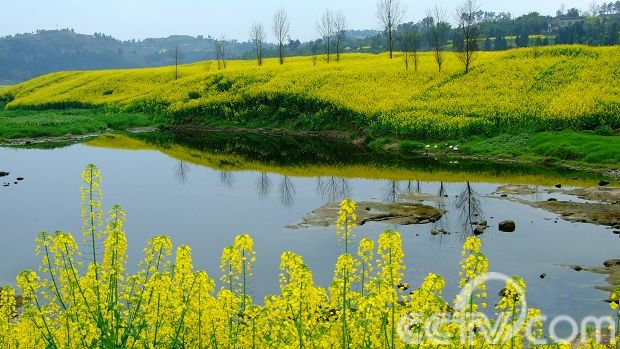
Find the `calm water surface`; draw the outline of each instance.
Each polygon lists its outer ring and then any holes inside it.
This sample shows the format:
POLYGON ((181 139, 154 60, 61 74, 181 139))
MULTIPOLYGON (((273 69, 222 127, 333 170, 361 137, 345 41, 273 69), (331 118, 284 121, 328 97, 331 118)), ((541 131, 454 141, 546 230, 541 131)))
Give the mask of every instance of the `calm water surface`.
MULTIPOLYGON (((609 314, 607 304, 601 301, 609 295, 594 289, 594 285, 604 285, 603 276, 584 272, 578 273, 562 265, 571 264, 600 266, 604 260, 620 257, 620 239, 604 227, 563 221, 553 214, 521 204, 490 196, 500 185, 480 181, 477 176, 448 181, 442 178, 418 180, 414 178, 399 180, 355 178, 355 173, 342 179, 342 170, 330 177, 328 169, 319 176, 282 175, 261 169, 234 170, 228 166, 226 171, 179 160, 157 150, 135 150, 113 149, 79 144, 55 150, 15 149, 0 148, 0 170, 10 171, 12 176, 3 178, 26 177, 20 184, 0 188, 0 284, 12 284, 16 274, 27 268, 36 269, 39 259, 34 254, 34 240, 38 232, 59 230, 78 233, 80 229, 80 173, 87 163, 97 163, 103 175, 104 210, 119 202, 127 212, 126 232, 128 236, 130 265, 136 266, 148 237, 160 234, 170 235, 175 245, 187 244, 192 247, 195 267, 207 270, 211 277, 218 279, 220 252, 240 233, 250 233, 254 239, 257 256, 251 291, 256 299, 277 291, 278 265, 281 252, 289 250, 300 254, 311 268, 319 285, 329 285, 337 256, 344 249, 338 245, 334 227, 290 230, 285 226, 299 221, 304 215, 328 202, 346 196, 358 201, 365 200, 385 201, 393 199, 398 193, 417 192, 437 195, 441 190, 448 196, 444 204, 448 212, 439 223, 397 227, 372 223, 356 228, 356 239, 367 237, 375 238, 387 227, 401 231, 405 251, 406 279, 411 285, 418 285, 427 273, 436 272, 447 279, 446 298, 451 299, 456 289, 464 225, 469 213, 457 204, 469 180, 474 191, 478 214, 489 221, 490 227, 482 237, 484 254, 490 259, 490 271, 521 275, 528 284, 528 304, 542 308, 545 315, 568 314, 577 316, 609 314), (504 219, 514 219, 518 229, 513 233, 498 232, 497 223, 504 219), (438 227, 446 228, 452 235, 432 236, 430 231, 438 227)), ((547 194, 539 194, 534 200, 546 200, 547 194)), ((489 304, 495 304, 494 294, 490 293, 489 304)))

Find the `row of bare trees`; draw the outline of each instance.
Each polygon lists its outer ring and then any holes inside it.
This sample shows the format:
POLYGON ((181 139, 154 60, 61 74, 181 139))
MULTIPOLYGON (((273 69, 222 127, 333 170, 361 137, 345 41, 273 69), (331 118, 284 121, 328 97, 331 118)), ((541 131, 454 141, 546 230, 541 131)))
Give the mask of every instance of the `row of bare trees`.
MULTIPOLYGON (((341 45, 345 37, 347 25, 346 19, 341 11, 334 12, 326 10, 320 20, 317 21, 317 30, 326 44, 327 60, 329 63, 331 59, 331 53, 332 41, 335 41, 336 57, 337 62, 340 59, 341 45)), ((272 28, 277 42, 278 50, 279 63, 284 65, 284 51, 285 41, 289 38, 290 26, 287 13, 282 7, 274 14, 272 28)), ((254 44, 254 48, 258 65, 261 66, 263 62, 263 46, 265 42, 266 35, 264 25, 255 21, 250 30, 250 39, 254 44)))
MULTIPOLYGON (((464 65, 465 73, 469 72, 471 65, 474 61, 478 50, 480 11, 478 0, 464 0, 456 9, 455 17, 458 24, 458 34, 452 45, 457 57, 464 65)), ((446 48, 450 31, 450 26, 447 21, 446 11, 438 5, 426 11, 426 18, 422 24, 428 32, 428 39, 439 73, 444 66, 446 48)), ((331 60, 332 50, 335 46, 336 61, 340 60, 341 47, 347 31, 347 21, 342 11, 333 12, 327 8, 316 24, 317 30, 324 42, 328 64, 331 60)), ((387 49, 391 60, 393 58, 394 44, 396 31, 405 17, 406 9, 400 0, 378 0, 376 16, 384 31, 387 41, 387 49)), ((419 28, 415 24, 412 29, 402 30, 403 40, 403 50, 406 69, 413 65, 414 69, 418 70, 420 39, 419 28)), ((272 30, 277 42, 279 63, 284 65, 284 54, 285 43, 289 38, 290 24, 286 10, 280 8, 273 16, 272 30)), ((250 38, 253 43, 258 66, 263 65, 263 48, 266 38, 265 28, 262 23, 255 22, 250 29, 250 38)), ((228 41, 224 37, 216 41, 216 52, 218 69, 227 68, 225 59, 228 41)), ((175 64, 176 70, 175 77, 178 78, 178 46, 174 51, 175 64)), ((317 47, 313 46, 313 56, 317 47)))
MULTIPOLYGON (((454 51, 465 68, 465 73, 468 73, 478 50, 478 42, 480 35, 478 28, 480 20, 480 6, 477 0, 464 0, 456 9, 455 16, 458 26, 458 36, 453 43, 454 51)), ((433 8, 427 10, 425 25, 429 33, 428 38, 439 73, 441 72, 444 64, 446 47, 450 30, 445 9, 436 4, 433 8)), ((404 18, 406 13, 406 9, 399 0, 378 0, 376 16, 384 31, 387 41, 387 49, 391 60, 393 58, 394 42, 394 34, 404 18)), ((403 35, 405 65, 407 70, 412 62, 416 71, 418 64, 419 36, 418 28, 414 26, 412 30, 404 30, 403 35)))
POLYGON ((330 61, 332 44, 335 40, 336 61, 340 60, 341 45, 345 38, 347 27, 347 21, 342 11, 333 12, 328 9, 326 9, 321 18, 316 22, 317 30, 325 44, 328 64, 330 61))
MULTIPOLYGON (((279 57, 279 61, 281 65, 284 64, 284 47, 285 41, 289 39, 290 27, 287 11, 281 8, 274 14, 272 26, 272 29, 277 41, 279 57)), ((256 56, 258 65, 261 66, 263 62, 263 44, 265 43, 266 35, 264 25, 255 21, 250 30, 250 40, 254 43, 256 56)))

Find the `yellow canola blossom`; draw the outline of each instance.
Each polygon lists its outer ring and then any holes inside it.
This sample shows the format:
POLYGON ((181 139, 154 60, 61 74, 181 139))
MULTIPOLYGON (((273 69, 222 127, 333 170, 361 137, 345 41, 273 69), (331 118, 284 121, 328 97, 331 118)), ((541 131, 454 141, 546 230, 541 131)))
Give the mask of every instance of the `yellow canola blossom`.
POLYGON ((289 57, 284 65, 279 65, 276 59, 266 59, 260 68, 254 61, 229 61, 224 69, 218 70, 209 61, 180 66, 180 79, 175 79, 175 67, 52 73, 0 91, 0 101, 9 101, 7 108, 105 108, 111 111, 139 111, 170 116, 175 122, 218 122, 224 125, 245 126, 250 118, 257 124, 272 126, 292 121, 303 128, 322 129, 338 125, 351 128, 360 127, 431 138, 516 130, 592 129, 600 125, 620 127, 620 59, 620 47, 551 46, 540 48, 535 56, 530 49, 518 49, 501 52, 481 52, 469 74, 464 74, 460 63, 454 55, 448 54, 442 72, 438 73, 431 53, 421 52, 418 71, 405 70, 403 54, 398 52, 391 61, 385 54, 344 54, 339 62, 328 63, 320 58, 315 66, 310 57, 289 57))

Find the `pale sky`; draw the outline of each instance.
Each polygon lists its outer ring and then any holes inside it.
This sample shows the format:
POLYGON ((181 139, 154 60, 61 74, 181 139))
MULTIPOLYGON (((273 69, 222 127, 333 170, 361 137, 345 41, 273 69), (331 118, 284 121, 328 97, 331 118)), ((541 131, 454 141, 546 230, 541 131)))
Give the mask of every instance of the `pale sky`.
MULTIPOLYGON (((273 41, 271 22, 274 11, 281 6, 287 10, 291 24, 291 37, 307 40, 317 37, 315 21, 326 8, 343 11, 351 29, 379 29, 375 16, 376 0, 229 0, 79 0, 0 0, 0 36, 19 33, 32 32, 38 29, 72 28, 79 33, 90 34, 101 32, 123 40, 153 37, 165 37, 174 34, 224 36, 230 39, 247 40, 250 26, 255 20, 265 24, 269 41, 273 41)), ((483 11, 510 12, 515 16, 534 11, 551 15, 562 5, 588 10, 592 0, 480 0, 483 11)), ((407 8, 406 22, 416 21, 424 17, 426 8, 434 4, 434 0, 401 0, 407 8)), ((440 0, 440 4, 451 14, 460 0, 440 0)))

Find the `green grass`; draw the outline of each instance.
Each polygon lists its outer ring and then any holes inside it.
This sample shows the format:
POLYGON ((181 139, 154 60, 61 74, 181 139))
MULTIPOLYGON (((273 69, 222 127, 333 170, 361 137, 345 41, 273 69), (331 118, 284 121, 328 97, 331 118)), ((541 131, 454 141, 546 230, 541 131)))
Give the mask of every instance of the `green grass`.
POLYGON ((75 109, 38 111, 20 110, 0 110, 0 140, 5 140, 21 138, 53 137, 67 135, 80 135, 110 130, 122 131, 134 127, 159 126, 161 122, 160 118, 138 113, 109 113, 99 110, 79 110, 75 109))
MULTIPOLYGON (((551 131, 553 132, 527 133, 514 135, 506 134, 488 138, 478 136, 458 141, 448 142, 449 146, 459 144, 459 154, 481 156, 493 158, 514 159, 526 161, 543 161, 547 163, 563 163, 591 165, 601 165, 605 167, 617 167, 620 162, 620 136, 616 135, 605 136, 586 131, 581 132, 567 131, 551 131)), ((438 147, 444 152, 446 143, 442 142, 438 147)))

